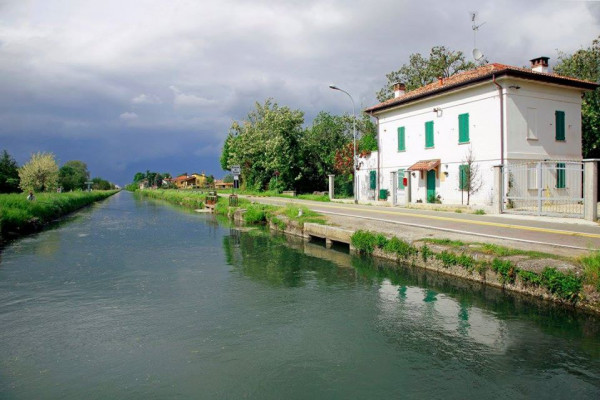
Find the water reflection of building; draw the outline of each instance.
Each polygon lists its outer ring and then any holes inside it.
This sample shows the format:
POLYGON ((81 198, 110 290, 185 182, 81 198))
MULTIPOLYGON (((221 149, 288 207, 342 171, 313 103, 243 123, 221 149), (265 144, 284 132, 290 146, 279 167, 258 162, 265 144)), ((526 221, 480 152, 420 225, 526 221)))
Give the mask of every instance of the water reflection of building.
POLYGON ((379 290, 379 300, 380 318, 382 323, 393 325, 386 327, 404 330, 424 330, 446 336, 471 340, 475 344, 486 346, 490 352, 504 353, 509 345, 506 324, 485 310, 466 304, 462 304, 453 298, 426 288, 393 285, 386 279, 381 284, 379 290))

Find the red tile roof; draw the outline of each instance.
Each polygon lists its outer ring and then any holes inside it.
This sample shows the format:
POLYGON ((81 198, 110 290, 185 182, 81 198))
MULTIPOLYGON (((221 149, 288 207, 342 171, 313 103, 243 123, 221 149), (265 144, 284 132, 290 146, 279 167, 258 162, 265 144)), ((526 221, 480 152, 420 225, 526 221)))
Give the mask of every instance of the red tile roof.
POLYGON ((431 160, 421 160, 414 164, 407 169, 410 171, 428 171, 434 169, 438 166, 440 165, 441 160, 439 159, 433 159, 431 160))
POLYGON ((497 63, 491 63, 472 70, 461 72, 451 76, 408 92, 397 98, 393 98, 366 109, 365 112, 370 113, 374 113, 388 109, 398 105, 409 103, 413 101, 445 92, 462 87, 481 82, 494 77, 508 76, 537 81, 556 84, 578 88, 585 90, 595 90, 599 85, 595 83, 552 73, 535 72, 529 69, 516 67, 497 63))

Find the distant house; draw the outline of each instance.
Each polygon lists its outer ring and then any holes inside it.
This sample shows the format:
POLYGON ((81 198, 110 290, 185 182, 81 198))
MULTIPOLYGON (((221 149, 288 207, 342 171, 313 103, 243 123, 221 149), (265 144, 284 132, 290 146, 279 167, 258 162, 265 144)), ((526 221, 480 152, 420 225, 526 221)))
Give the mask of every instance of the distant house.
POLYGON ((173 179, 173 182, 178 189, 189 189, 195 187, 196 181, 196 177, 192 176, 187 176, 189 175, 185 174, 177 177, 173 179))
POLYGON ((214 183, 215 189, 230 189, 233 187, 233 183, 231 182, 223 182, 223 180, 215 180, 214 183))
POLYGON ((207 182, 207 178, 205 174, 204 173, 200 174, 195 173, 191 175, 195 178, 195 186, 200 188, 204 188, 208 186, 207 182))
POLYGON ((492 205, 494 187, 493 173, 495 165, 524 165, 523 174, 512 173, 502 176, 506 193, 519 184, 523 194, 544 192, 544 196, 556 198, 566 196, 576 199, 582 197, 581 165, 582 157, 581 109, 583 93, 598 88, 597 84, 548 72, 548 57, 532 59, 532 68, 528 69, 494 63, 456 74, 408 92, 401 83, 394 86, 395 97, 366 109, 366 113, 377 119, 379 151, 360 159, 360 167, 357 175, 359 200, 378 199, 386 189, 398 203, 443 201, 445 203, 458 204, 466 202, 467 155, 471 153, 480 173, 481 188, 471 196, 471 204, 492 205), (579 166, 570 172, 570 164, 579 166), (538 168, 544 162, 546 170, 538 168))
POLYGON ((145 189, 149 187, 149 183, 147 179, 144 179, 140 181, 139 180, 138 185, 140 190, 141 190, 145 189))

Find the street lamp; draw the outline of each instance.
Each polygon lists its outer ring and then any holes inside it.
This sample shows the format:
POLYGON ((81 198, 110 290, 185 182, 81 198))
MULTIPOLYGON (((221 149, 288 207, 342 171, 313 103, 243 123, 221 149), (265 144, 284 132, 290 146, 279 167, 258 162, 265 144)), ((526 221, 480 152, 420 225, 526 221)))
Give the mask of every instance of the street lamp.
POLYGON ((356 123, 355 104, 353 99, 351 95, 346 91, 332 84, 328 86, 331 89, 340 91, 346 94, 350 99, 352 103, 353 113, 353 175, 353 186, 354 204, 358 203, 357 182, 356 170, 357 170, 356 142, 356 123))

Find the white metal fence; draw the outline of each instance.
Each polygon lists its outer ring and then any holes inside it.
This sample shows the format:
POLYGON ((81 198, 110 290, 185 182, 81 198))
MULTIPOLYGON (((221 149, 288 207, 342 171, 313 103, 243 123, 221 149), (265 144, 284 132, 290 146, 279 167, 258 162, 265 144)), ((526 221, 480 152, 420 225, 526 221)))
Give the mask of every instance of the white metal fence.
POLYGON ((506 190, 504 191, 503 212, 539 215, 576 217, 583 218, 584 214, 583 177, 583 162, 563 161, 558 161, 535 161, 519 163, 510 163, 504 166, 503 179, 506 190))

